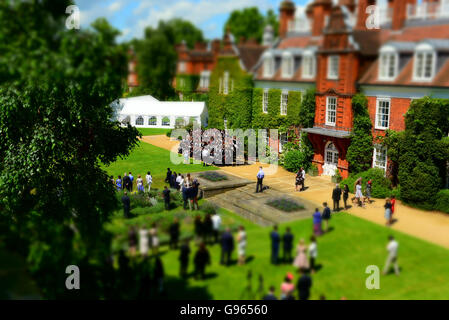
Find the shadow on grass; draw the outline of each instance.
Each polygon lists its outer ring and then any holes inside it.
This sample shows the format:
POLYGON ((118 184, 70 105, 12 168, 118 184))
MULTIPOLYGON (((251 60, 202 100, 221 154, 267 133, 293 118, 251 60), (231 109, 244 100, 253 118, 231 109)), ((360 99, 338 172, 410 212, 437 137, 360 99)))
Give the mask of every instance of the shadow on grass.
MULTIPOLYGON (((212 295, 208 292, 207 288, 201 287, 195 287, 190 285, 187 280, 177 277, 166 277, 164 280, 164 290, 163 292, 153 296, 152 298, 156 300, 209 300, 213 299, 212 295)), ((218 275, 215 273, 207 273, 204 280, 214 278, 218 275)), ((197 280, 196 282, 200 282, 202 280, 197 280)))

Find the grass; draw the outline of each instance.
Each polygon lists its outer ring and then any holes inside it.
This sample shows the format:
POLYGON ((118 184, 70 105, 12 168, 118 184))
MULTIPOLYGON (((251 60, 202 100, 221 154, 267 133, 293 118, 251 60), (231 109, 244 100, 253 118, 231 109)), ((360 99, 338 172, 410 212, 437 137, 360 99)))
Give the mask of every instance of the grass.
MULTIPOLYGON (((113 175, 115 180, 119 174, 123 177, 123 173, 131 171, 135 179, 140 174, 144 180, 147 172, 150 171, 153 178, 153 182, 152 187, 161 188, 165 185, 164 180, 166 176, 167 168, 171 168, 172 171, 185 174, 191 172, 205 171, 212 170, 217 170, 217 168, 213 166, 209 166, 203 167, 202 165, 194 164, 186 164, 182 163, 177 165, 171 163, 170 156, 170 151, 154 146, 144 142, 140 142, 139 144, 126 159, 120 159, 111 165, 103 168, 108 172, 109 175, 113 175)), ((177 157, 179 155, 173 155, 177 157)))
POLYGON ((138 128, 139 132, 143 135, 141 136, 161 135, 166 135, 167 131, 168 133, 170 129, 158 128, 138 128))
MULTIPOLYGON (((348 299, 449 299, 449 272, 449 250, 410 236, 344 213, 334 214, 330 222, 332 230, 318 239, 318 253, 317 264, 323 266, 313 277, 311 299, 317 299, 323 294, 329 299, 339 299, 344 296, 348 299), (399 252, 400 278, 394 275, 380 276, 380 290, 368 290, 364 284, 368 276, 365 272, 367 266, 376 265, 382 270, 386 257, 387 236, 394 234, 400 245, 399 252)), ((255 292, 259 286, 258 277, 263 276, 263 293, 267 292, 269 285, 274 285, 278 296, 280 286, 286 273, 291 272, 295 273, 294 283, 299 277, 290 263, 274 266, 270 264, 270 242, 269 235, 271 228, 258 226, 231 212, 220 209, 224 224, 232 226, 243 224, 246 228, 248 243, 247 249, 248 263, 244 266, 233 265, 226 267, 219 265, 220 249, 218 245, 209 246, 212 259, 212 264, 206 268, 207 280, 194 280, 191 276, 186 280, 181 280, 178 275, 179 269, 178 251, 168 251, 167 245, 160 248, 165 271, 165 287, 168 293, 166 299, 239 299, 260 298, 255 292), (247 285, 247 272, 252 271, 252 294, 243 294, 247 285)), ((118 161, 106 169, 115 176, 131 170, 136 176, 150 170, 153 175, 154 186, 162 186, 167 166, 182 173, 216 169, 212 167, 203 167, 199 165, 174 165, 170 163, 168 151, 142 142, 127 159, 118 161)), ((123 225, 145 223, 154 214, 140 214, 136 211, 136 217, 126 222, 122 218, 122 211, 118 211, 108 227, 126 245, 123 225)), ((303 237, 308 242, 312 232, 312 218, 279 225, 281 235, 289 225, 295 237, 295 244, 303 237)), ((173 216, 190 214, 176 209, 172 211, 157 213, 157 219, 172 219, 173 216)), ((184 223, 182 227, 184 232, 191 232, 191 224, 184 223)), ((193 271, 193 252, 190 257, 189 273, 193 271)), ((237 254, 235 249, 232 257, 236 262, 237 254)), ((194 243, 190 248, 195 252, 194 243)))

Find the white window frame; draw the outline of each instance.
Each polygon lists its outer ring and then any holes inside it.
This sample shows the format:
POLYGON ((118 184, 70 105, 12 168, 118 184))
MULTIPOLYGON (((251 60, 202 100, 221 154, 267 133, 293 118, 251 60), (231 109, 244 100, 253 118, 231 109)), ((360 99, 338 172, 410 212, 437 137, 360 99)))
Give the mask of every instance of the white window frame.
POLYGON ((279 136, 279 152, 282 152, 283 151, 283 147, 287 142, 288 144, 288 136, 286 132, 284 133, 280 133, 279 136))
POLYGON ((282 55, 282 78, 292 78, 294 74, 294 59, 293 55, 289 52, 284 52, 282 55))
POLYGON ((210 84, 210 71, 202 71, 200 77, 200 83, 199 87, 201 88, 208 89, 210 84))
POLYGON ((262 110, 264 114, 268 113, 269 94, 269 89, 264 89, 263 93, 262 106, 262 110))
POLYGON ((179 72, 182 72, 180 73, 186 72, 186 62, 182 61, 180 62, 179 63, 179 72))
POLYGON ((305 52, 302 58, 302 78, 307 79, 311 79, 315 77, 316 73, 316 62, 315 55, 311 52, 305 52))
POLYGON ((327 78, 330 79, 338 79, 339 77, 339 69, 340 57, 337 55, 330 55, 329 57, 328 55, 327 72, 327 78))
POLYGON ((399 64, 399 55, 393 47, 389 46, 386 46, 380 50, 379 63, 378 76, 379 80, 386 81, 393 81, 398 74, 399 64), (393 70, 393 75, 389 75, 392 68, 393 70))
POLYGON ((229 72, 227 71, 224 72, 223 81, 223 93, 224 95, 228 95, 229 91, 229 72))
POLYGON ((336 96, 329 96, 327 97, 326 98, 326 122, 325 120, 326 125, 331 126, 335 126, 336 124, 337 117, 338 99, 336 96), (332 105, 335 105, 335 109, 334 110, 330 110, 329 108, 331 104, 330 101, 331 100, 332 100, 335 99, 335 103, 332 103, 332 105), (330 112, 335 112, 334 119, 335 117, 334 122, 330 121, 330 112))
POLYGON ((386 172, 388 164, 388 161, 387 148, 380 145, 374 145, 373 154, 373 160, 372 167, 375 168, 379 168, 384 170, 384 172, 386 172), (377 157, 379 152, 382 152, 385 151, 385 161, 381 161, 382 163, 384 162, 384 165, 380 165, 378 164, 380 161, 377 161, 377 157))
POLYGON ((270 78, 274 76, 275 70, 274 72, 275 67, 275 63, 274 58, 272 54, 268 52, 268 53, 264 55, 263 70, 263 74, 265 78, 270 78))
POLYGON ((387 130, 389 127, 391 115, 391 99, 386 97, 378 97, 376 100, 376 108, 375 125, 375 129, 382 130, 387 130), (382 103, 383 102, 388 102, 387 126, 380 125, 378 121, 385 121, 380 119, 381 115, 385 115, 385 113, 380 114, 380 103, 382 103))
POLYGON ((283 90, 281 93, 280 113, 280 115, 287 115, 288 107, 288 92, 287 90, 283 90))
POLYGON ((324 162, 325 164, 329 164, 334 165, 338 167, 339 153, 338 149, 332 141, 330 141, 325 145, 324 162), (331 155, 330 157, 332 158, 331 161, 328 161, 328 157, 329 153, 331 155), (334 148, 329 148, 330 144, 334 146, 334 148))
POLYGON ((432 80, 435 74, 436 68, 437 56, 435 51, 433 47, 428 44, 425 43, 418 45, 415 51, 414 57, 413 80, 414 81, 426 82, 432 80), (426 68, 428 63, 428 59, 431 59, 430 74, 429 76, 426 76, 426 68), (418 59, 419 55, 422 55, 422 60, 421 65, 418 59))

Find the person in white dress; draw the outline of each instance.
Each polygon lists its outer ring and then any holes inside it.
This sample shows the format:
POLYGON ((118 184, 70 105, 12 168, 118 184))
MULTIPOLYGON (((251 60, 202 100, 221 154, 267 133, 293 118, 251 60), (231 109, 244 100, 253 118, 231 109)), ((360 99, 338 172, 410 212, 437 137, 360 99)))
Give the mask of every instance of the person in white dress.
POLYGON ((316 238, 313 236, 310 237, 311 242, 308 248, 309 264, 310 269, 312 274, 315 273, 315 264, 318 253, 317 243, 316 242, 316 238))
POLYGON ((146 177, 146 182, 148 187, 148 191, 149 193, 151 189, 152 179, 151 173, 148 170, 146 177))
POLYGON ((362 206, 363 193, 362 192, 362 179, 360 178, 356 181, 355 186, 355 197, 359 206, 362 206))
POLYGON ((239 265, 244 265, 246 260, 246 254, 247 236, 245 230, 243 226, 240 226, 239 231, 237 236, 238 248, 238 257, 239 255, 238 261, 239 265))
POLYGON ((149 232, 147 229, 143 228, 139 230, 139 251, 141 255, 146 256, 148 255, 149 249, 149 232))
POLYGON ((144 192, 144 189, 143 180, 140 175, 139 175, 136 181, 137 186, 137 190, 140 192, 144 192))

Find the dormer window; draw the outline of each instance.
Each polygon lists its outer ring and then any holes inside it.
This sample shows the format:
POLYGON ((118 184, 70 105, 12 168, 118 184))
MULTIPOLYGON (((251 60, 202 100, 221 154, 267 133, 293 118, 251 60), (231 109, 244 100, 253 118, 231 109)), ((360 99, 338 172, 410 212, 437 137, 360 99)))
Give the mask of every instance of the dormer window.
POLYGON ((435 73, 436 58, 436 54, 432 46, 428 44, 424 43, 417 46, 414 57, 414 70, 413 81, 430 81, 433 77, 435 73))
POLYGON ((327 78, 330 79, 338 79, 339 73, 339 56, 337 55, 332 55, 328 57, 328 63, 327 78))
POLYGON ((302 59, 302 78, 308 79, 313 78, 315 77, 316 67, 315 57, 312 51, 306 51, 303 56, 302 59))
POLYGON ((397 76, 398 70, 398 55, 395 49, 389 46, 385 46, 387 47, 382 48, 380 52, 379 73, 379 80, 389 81, 393 80, 397 76))
POLYGON ((294 60, 293 55, 289 52, 284 52, 282 56, 282 77, 285 78, 292 78, 294 73, 294 60))
POLYGON ((264 59, 263 70, 264 77, 269 78, 274 76, 275 63, 274 58, 271 53, 268 53, 264 55, 264 59))

